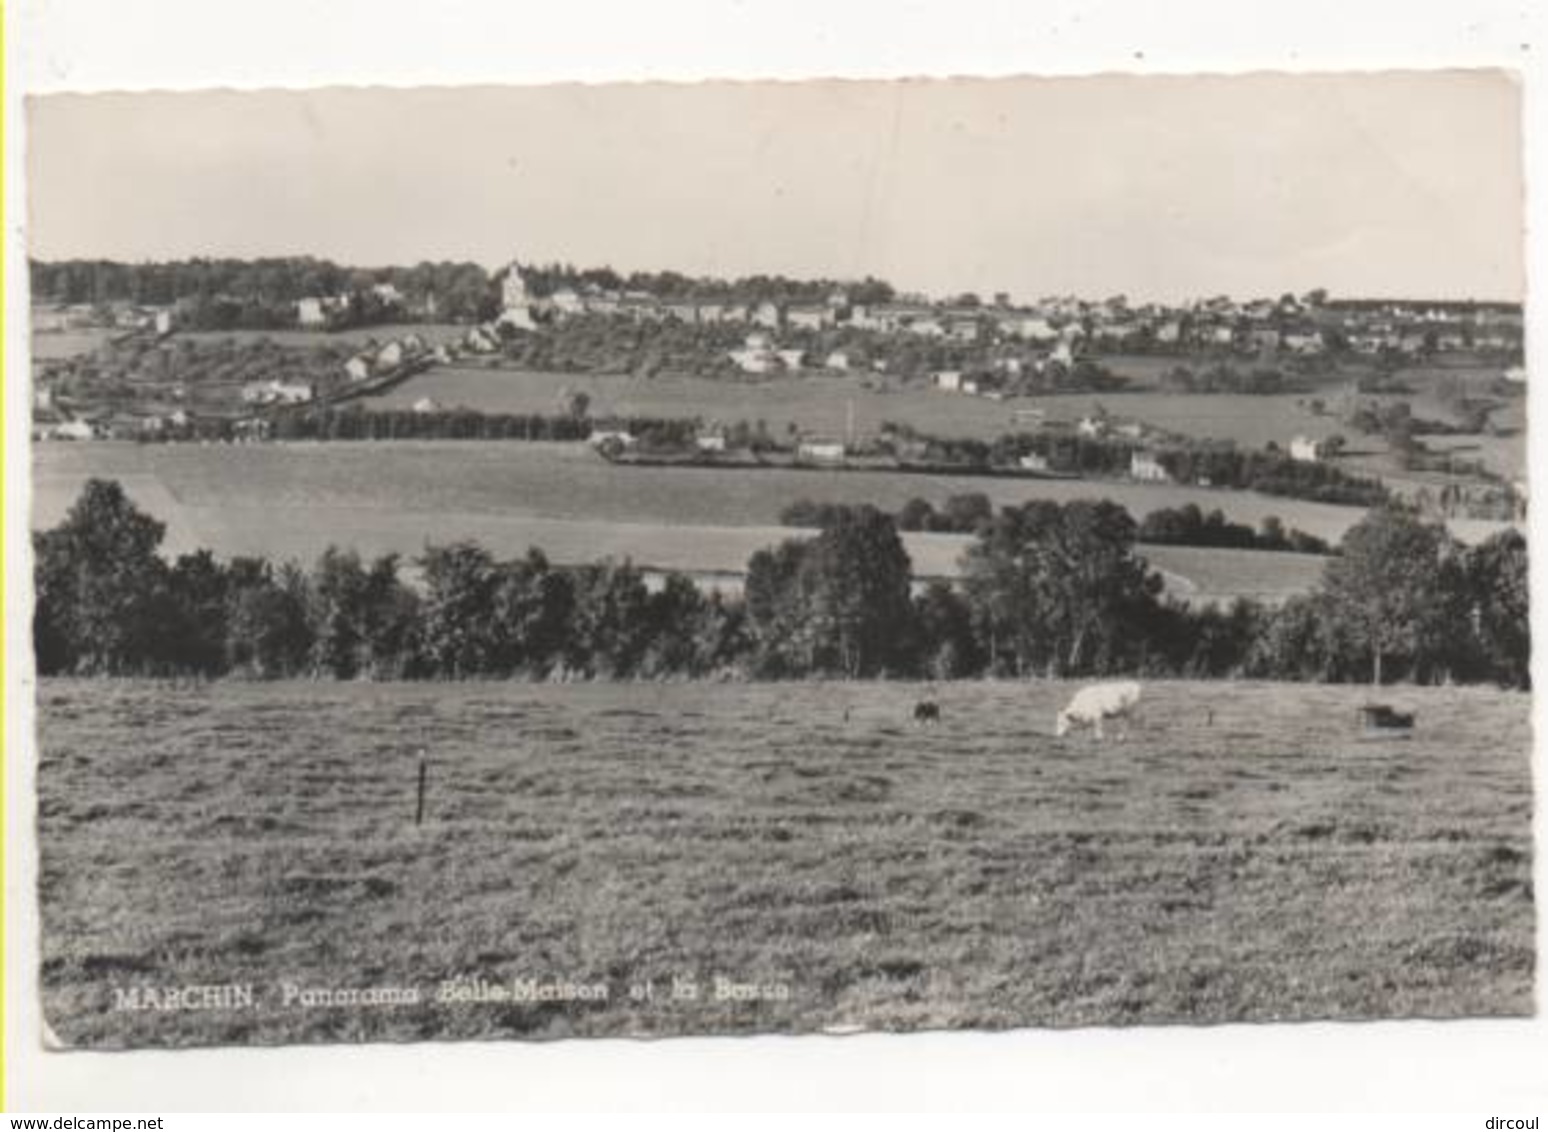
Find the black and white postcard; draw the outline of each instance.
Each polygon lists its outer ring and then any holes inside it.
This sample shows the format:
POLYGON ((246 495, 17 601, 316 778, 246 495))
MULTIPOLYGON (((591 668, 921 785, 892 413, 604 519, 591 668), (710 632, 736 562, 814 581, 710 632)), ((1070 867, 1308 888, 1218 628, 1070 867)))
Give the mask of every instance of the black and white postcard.
POLYGON ((407 1040, 710 1036, 1531 1016, 1534 1000, 1522 88, 1508 71, 386 88, 37 95, 27 103, 32 558, 41 1008, 52 1046, 91 1050, 407 1040))

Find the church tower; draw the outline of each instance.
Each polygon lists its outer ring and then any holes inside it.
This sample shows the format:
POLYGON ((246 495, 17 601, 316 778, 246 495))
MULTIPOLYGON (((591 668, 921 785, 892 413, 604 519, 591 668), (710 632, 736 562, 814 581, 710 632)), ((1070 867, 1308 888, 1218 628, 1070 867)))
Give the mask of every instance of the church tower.
POLYGON ((502 286, 502 307, 507 310, 526 308, 531 301, 518 262, 514 260, 509 264, 502 286))

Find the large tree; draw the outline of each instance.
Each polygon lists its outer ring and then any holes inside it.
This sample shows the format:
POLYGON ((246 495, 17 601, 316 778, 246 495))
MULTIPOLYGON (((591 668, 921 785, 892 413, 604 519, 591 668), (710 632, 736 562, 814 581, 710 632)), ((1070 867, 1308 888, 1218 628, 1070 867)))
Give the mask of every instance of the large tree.
POLYGON ((1493 536, 1470 551, 1467 557, 1466 569, 1472 619, 1480 644, 1480 650, 1493 678, 1502 683, 1525 689, 1530 685, 1529 577, 1526 540, 1519 530, 1508 529, 1493 536))
POLYGON ((1114 670, 1143 657, 1147 626, 1153 623, 1161 581, 1133 551, 1137 527, 1126 509, 1110 501, 1076 501, 1064 505, 1040 499, 1019 508, 1004 508, 986 528, 965 556, 966 588, 977 621, 990 640, 991 661, 1019 672, 1042 669, 1061 674, 1114 670))
POLYGON ((40 670, 116 673, 143 672, 177 658, 168 656, 168 568, 157 554, 166 526, 135 508, 118 481, 90 479, 62 523, 52 530, 35 535, 35 644, 40 670))
POLYGON ((1402 661, 1412 665, 1432 659, 1456 639, 1452 585, 1458 548, 1441 526, 1424 523, 1405 509, 1386 507, 1374 509, 1344 534, 1340 556, 1330 559, 1322 580, 1330 614, 1355 647, 1370 656, 1372 684, 1380 684, 1390 663, 1402 661))
POLYGON ((771 675, 831 672, 851 678, 909 671, 914 667, 917 642, 911 592, 911 564, 891 517, 875 508, 836 506, 826 516, 824 529, 809 541, 789 540, 777 548, 758 552, 750 559, 745 591, 759 671, 771 675))

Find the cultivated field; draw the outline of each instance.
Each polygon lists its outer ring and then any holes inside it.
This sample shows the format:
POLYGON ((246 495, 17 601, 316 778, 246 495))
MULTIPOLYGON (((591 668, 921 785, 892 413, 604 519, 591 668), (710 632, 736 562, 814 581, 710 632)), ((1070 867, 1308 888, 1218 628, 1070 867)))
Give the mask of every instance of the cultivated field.
POLYGON ((1364 514, 1360 509, 1209 488, 1133 483, 786 469, 732 471, 686 467, 639 468, 611 465, 582 444, 447 441, 443 442, 350 442, 222 446, 48 443, 34 447, 34 475, 40 515, 52 523, 89 476, 153 475, 186 508, 262 507, 277 521, 311 507, 434 513, 500 514, 629 522, 723 526, 772 524, 786 505, 801 498, 877 505, 894 511, 916 495, 940 506, 950 495, 983 491, 997 506, 1035 499, 1112 498, 1140 517, 1156 509, 1192 502, 1206 510, 1221 508, 1230 519, 1255 525, 1274 514, 1290 525, 1334 541, 1364 514))
POLYGON ((1017 410, 1042 409, 1052 421, 1076 421, 1100 404, 1118 418, 1139 420, 1169 431, 1198 438, 1232 438, 1245 447, 1260 447, 1272 440, 1284 446, 1296 434, 1324 437, 1340 429, 1334 418, 1316 416, 1296 403, 1304 397, 1215 394, 1184 395, 1153 391, 1065 394, 997 401, 919 387, 876 389, 877 379, 854 376, 785 377, 744 381, 676 376, 592 376, 471 366, 434 368, 365 403, 373 407, 407 408, 426 396, 447 407, 466 407, 490 412, 551 413, 561 410, 568 393, 585 392, 593 415, 699 417, 708 422, 765 421, 773 435, 783 436, 791 423, 803 432, 843 435, 851 410, 858 435, 874 435, 885 421, 903 423, 936 435, 990 439, 1028 427, 1013 416, 1017 410))
POLYGON ((958 1027, 1530 1014, 1534 963, 1528 696, 1475 689, 1388 689, 1383 697, 1419 715, 1412 741, 1361 742, 1352 724, 1362 687, 1151 684, 1146 717, 1122 744, 1049 734, 1068 684, 976 683, 935 687, 944 722, 921 730, 905 720, 920 688, 900 684, 576 685, 167 684, 43 680, 39 764, 43 989, 46 1018, 62 1041, 83 1046, 958 1027), (174 1011, 115 1009, 115 990, 250 984, 251 1007, 174 1011), (605 1000, 436 1002, 438 987, 460 977, 465 988, 568 983, 605 988, 605 1000), (418 1003, 327 1006, 312 991, 417 990, 418 1003), (430 752, 427 818, 414 827, 416 748, 430 752), (762 988, 762 998, 716 999, 716 977, 762 988), (697 983, 698 997, 672 997, 673 978, 697 983))
MULTIPOLYGON (((198 447, 96 443, 39 445, 35 450, 32 525, 41 530, 60 523, 89 475, 118 477, 135 504, 168 524, 165 552, 174 555, 205 547, 224 557, 259 554, 310 563, 330 544, 354 548, 367 557, 393 552, 412 559, 430 545, 472 538, 502 556, 517 556, 536 545, 559 563, 589 562, 609 556, 660 570, 740 574, 752 553, 799 533, 776 524, 780 508, 800 497, 876 504, 895 510, 915 494, 940 505, 954 492, 983 491, 999 505, 1043 497, 1059 499, 1112 497, 1138 515, 1191 500, 1255 525, 1268 513, 1335 541, 1361 511, 1234 493, 1161 486, 787 470, 720 472, 689 468, 626 468, 608 464, 582 445, 450 442, 397 442, 198 447)), ((1172 593, 1202 601, 1244 595, 1273 600, 1310 588, 1323 563, 1311 555, 1143 547, 1151 565, 1165 573, 1172 593)), ((968 536, 906 533, 905 541, 919 577, 953 576, 968 536)))

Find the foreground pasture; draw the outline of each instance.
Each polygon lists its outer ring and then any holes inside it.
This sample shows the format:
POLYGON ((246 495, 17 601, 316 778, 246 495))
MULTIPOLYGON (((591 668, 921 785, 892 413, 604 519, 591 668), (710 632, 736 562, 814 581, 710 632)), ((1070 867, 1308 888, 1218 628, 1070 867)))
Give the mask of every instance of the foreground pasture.
POLYGON ((644 1034, 1530 1014, 1533 972, 1528 697, 1483 689, 1390 689, 1384 698, 1419 717, 1412 741, 1361 742, 1352 723, 1365 688, 1154 683, 1132 738, 1108 745, 1050 734, 1072 685, 1055 683, 714 685, 171 684, 51 680, 40 684, 39 786, 44 1010, 62 1041, 95 1047, 315 1040, 644 1034), (245 1009, 115 1010, 117 989, 250 984, 254 1002, 245 1009), (607 987, 605 1001, 489 1001, 486 991, 527 981, 607 987), (284 1000, 293 991, 419 988, 418 1004, 346 1006, 284 1000), (426 821, 414 826, 418 746, 430 752, 426 821), (940 725, 915 727, 911 707, 925 693, 942 704, 940 725), (716 999, 716 977, 762 995, 716 999), (460 978, 463 998, 437 1003, 437 989, 460 978))

